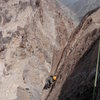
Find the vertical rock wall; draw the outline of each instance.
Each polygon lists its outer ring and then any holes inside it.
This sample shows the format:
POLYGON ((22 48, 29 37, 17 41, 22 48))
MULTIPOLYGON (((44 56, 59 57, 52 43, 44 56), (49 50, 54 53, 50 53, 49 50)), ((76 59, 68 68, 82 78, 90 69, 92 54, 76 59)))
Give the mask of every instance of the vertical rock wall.
POLYGON ((74 27, 72 21, 71 23, 71 19, 69 19, 63 16, 63 12, 57 9, 61 9, 56 5, 56 2, 51 0, 0 0, 0 100, 39 100, 40 98, 40 93, 41 93, 45 78, 47 77, 50 71, 52 62, 53 51, 54 49, 59 50, 64 47, 67 40, 70 36, 70 32, 72 31, 74 27))

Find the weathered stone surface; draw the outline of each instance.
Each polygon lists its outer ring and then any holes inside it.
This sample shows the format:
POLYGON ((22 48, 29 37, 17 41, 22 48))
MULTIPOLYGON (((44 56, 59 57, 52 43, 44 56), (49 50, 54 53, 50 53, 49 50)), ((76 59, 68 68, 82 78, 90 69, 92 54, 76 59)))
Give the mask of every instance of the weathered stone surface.
POLYGON ((62 10, 56 5, 56 1, 48 0, 0 0, 0 100, 39 100, 40 98, 40 93, 41 93, 45 78, 47 77, 51 69, 53 52, 54 49, 59 50, 65 47, 65 43, 66 44, 72 30, 73 30, 74 26, 70 19, 66 18, 63 14, 62 10), (25 88, 29 88, 29 93, 26 92, 25 88))

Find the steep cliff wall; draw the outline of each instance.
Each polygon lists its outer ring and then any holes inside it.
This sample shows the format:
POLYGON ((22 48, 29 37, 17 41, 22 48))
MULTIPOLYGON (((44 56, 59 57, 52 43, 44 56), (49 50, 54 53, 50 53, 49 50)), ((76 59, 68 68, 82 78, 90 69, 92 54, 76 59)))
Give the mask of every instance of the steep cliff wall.
MULTIPOLYGON (((98 47, 98 43, 100 39, 100 8, 94 9, 96 10, 91 11, 85 15, 78 27, 74 30, 69 39, 68 43, 60 55, 61 56, 57 62, 55 72, 54 72, 57 76, 57 80, 53 86, 50 90, 46 91, 47 93, 43 98, 42 100, 91 100, 93 88, 93 83, 94 79, 96 62, 97 56, 98 47)), ((99 94, 100 94, 99 83, 98 85, 97 92, 97 100, 99 100, 100 99, 99 94)), ((100 78, 99 76, 98 78, 98 82, 99 82, 100 78)), ((57 59, 56 56, 55 58, 57 59)), ((53 60, 55 61, 57 60, 53 60)), ((56 62, 52 62, 54 63, 56 62)))
POLYGON ((66 18, 63 14, 63 13, 60 9, 56 4, 56 1, 48 0, 0 0, 0 100, 39 100, 40 98, 40 93, 41 93, 45 78, 47 77, 50 71, 51 67, 52 58, 53 54, 53 49, 58 50, 65 47, 65 44, 70 36, 70 34, 74 27, 72 21, 71 23, 71 19, 66 18))

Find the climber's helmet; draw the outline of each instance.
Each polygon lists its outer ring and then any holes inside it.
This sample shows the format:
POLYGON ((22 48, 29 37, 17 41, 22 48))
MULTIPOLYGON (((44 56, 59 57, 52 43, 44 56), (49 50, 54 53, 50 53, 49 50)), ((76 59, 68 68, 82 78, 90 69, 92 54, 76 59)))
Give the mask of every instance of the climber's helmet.
POLYGON ((57 77, 55 76, 53 76, 53 80, 56 81, 57 77))

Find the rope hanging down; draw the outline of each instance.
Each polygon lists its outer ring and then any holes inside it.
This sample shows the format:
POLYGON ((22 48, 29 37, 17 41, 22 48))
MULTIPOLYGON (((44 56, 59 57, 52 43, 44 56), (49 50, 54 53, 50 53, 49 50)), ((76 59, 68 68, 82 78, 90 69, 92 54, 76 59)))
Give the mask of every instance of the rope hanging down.
POLYGON ((97 83, 98 73, 99 64, 100 54, 100 40, 99 42, 98 55, 96 67, 96 71, 94 84, 93 95, 92 100, 95 100, 95 91, 97 83))

